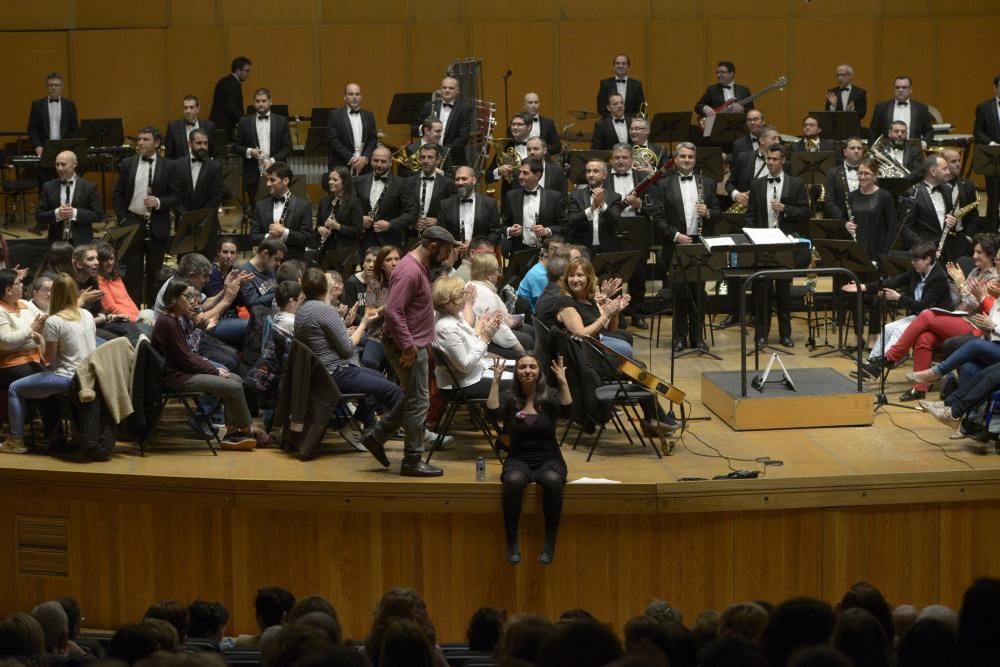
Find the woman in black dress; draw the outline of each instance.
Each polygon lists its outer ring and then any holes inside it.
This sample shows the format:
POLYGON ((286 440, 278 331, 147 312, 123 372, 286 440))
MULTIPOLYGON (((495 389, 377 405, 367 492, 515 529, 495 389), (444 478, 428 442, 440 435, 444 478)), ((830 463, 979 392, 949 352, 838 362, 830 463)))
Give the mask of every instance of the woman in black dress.
POLYGON ((558 398, 549 393, 538 358, 531 354, 524 354, 516 360, 513 387, 501 395, 500 388, 505 362, 499 358, 494 365, 494 376, 486 404, 489 415, 503 422, 506 433, 510 435, 510 452, 504 463, 501 476, 508 563, 517 565, 521 560, 518 538, 518 527, 524 489, 532 481, 542 487, 545 524, 545 541, 538 560, 544 565, 551 564, 554 558, 556 536, 561 514, 567 468, 560 451, 556 435, 556 417, 567 414, 572 398, 561 357, 551 363, 550 369, 559 384, 558 398))
POLYGON ((849 193, 848 197, 854 221, 845 223, 845 230, 854 236, 870 258, 874 260, 887 253, 893 240, 896 223, 896 214, 892 196, 888 191, 878 187, 875 179, 879 168, 872 158, 864 158, 858 166, 858 174, 859 188, 849 193))
POLYGON ((360 200, 355 196, 350 172, 343 166, 336 166, 328 175, 329 196, 321 200, 317 213, 317 232, 320 239, 322 252, 347 247, 356 246, 362 230, 362 208, 360 200))

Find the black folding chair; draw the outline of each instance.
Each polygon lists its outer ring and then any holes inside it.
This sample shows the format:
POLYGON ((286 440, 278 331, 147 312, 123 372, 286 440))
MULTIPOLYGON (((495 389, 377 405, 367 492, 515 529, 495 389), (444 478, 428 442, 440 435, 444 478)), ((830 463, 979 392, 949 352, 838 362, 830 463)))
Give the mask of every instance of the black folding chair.
POLYGON ((451 380, 451 389, 440 390, 442 397, 446 399, 448 404, 442 417, 437 426, 438 436, 433 443, 425 461, 429 463, 435 451, 439 448, 450 428, 459 407, 465 406, 468 412, 470 421, 484 436, 499 461, 504 461, 496 444, 496 438, 500 434, 497 428, 494 436, 485 413, 486 398, 469 398, 459 385, 456 373, 446 355, 432 346, 432 352, 435 365, 445 370, 451 380))

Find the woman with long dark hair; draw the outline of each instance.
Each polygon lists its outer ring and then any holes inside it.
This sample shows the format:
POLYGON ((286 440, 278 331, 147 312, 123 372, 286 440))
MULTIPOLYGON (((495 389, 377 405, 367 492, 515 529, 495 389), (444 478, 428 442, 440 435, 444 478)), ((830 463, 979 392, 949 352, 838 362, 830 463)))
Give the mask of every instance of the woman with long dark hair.
POLYGON ((352 178, 348 169, 343 166, 336 166, 328 174, 328 187, 329 195, 321 200, 317 212, 317 232, 319 236, 321 249, 325 251, 357 245, 362 231, 362 203, 354 194, 352 178))
POLYGON ((502 501, 507 543, 507 559, 510 564, 518 564, 521 560, 518 537, 518 528, 524 489, 533 481, 542 487, 545 524, 545 541, 538 560, 544 565, 551 564, 554 558, 556 537, 560 520, 567 469, 559 448, 556 432, 556 421, 559 416, 566 416, 573 400, 561 358, 554 360, 549 367, 558 382, 558 395, 549 392, 539 360, 534 354, 524 354, 516 360, 512 390, 501 393, 500 389, 505 363, 501 358, 493 366, 493 380, 486 404, 489 415, 503 423, 505 431, 510 437, 510 451, 503 465, 501 476, 503 491, 502 501))

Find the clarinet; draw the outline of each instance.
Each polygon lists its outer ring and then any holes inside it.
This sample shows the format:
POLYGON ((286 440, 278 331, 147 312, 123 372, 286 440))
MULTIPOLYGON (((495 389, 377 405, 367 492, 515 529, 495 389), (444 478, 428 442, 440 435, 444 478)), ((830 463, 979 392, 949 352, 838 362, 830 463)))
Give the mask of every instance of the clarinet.
POLYGON ((277 224, 284 226, 287 212, 289 207, 290 202, 293 198, 293 194, 289 191, 286 198, 281 211, 277 224))
MULTIPOLYGON (((148 168, 147 189, 146 196, 153 196, 153 191, 152 185, 153 177, 153 163, 150 163, 150 167, 148 168)), ((149 226, 151 219, 151 210, 149 207, 145 207, 145 212, 143 215, 144 222, 146 227, 145 233, 149 235, 149 226)))
MULTIPOLYGON (((62 237, 63 241, 67 242, 71 242, 71 219, 63 219, 62 232, 62 237)), ((64 204, 71 205, 71 201, 68 197, 66 203, 64 204)))
POLYGON ((371 209, 369 215, 372 220, 373 224, 378 218, 378 214, 387 190, 389 186, 385 183, 383 189, 374 205, 371 209))
MULTIPOLYGON (((850 190, 846 175, 846 167, 842 172, 843 180, 845 188, 845 207, 849 223, 854 223, 854 218, 852 208, 849 200, 850 190)), ((849 233, 853 241, 857 243, 857 236, 856 231, 850 231, 849 233)))
MULTIPOLYGON (((336 216, 343 200, 337 199, 332 202, 331 212, 326 221, 324 221, 323 226, 324 226, 332 220, 336 220, 336 216)), ((326 251, 328 246, 333 242, 334 236, 334 231, 330 229, 330 232, 327 236, 321 247, 321 251, 326 251)))
MULTIPOLYGON (((946 224, 942 223, 942 230, 937 249, 937 257, 941 257, 943 252, 947 237, 949 233, 953 233, 953 230, 948 228, 946 224)), ((951 213, 952 216, 956 217, 960 207, 957 202, 951 213)))
MULTIPOLYGON (((697 200, 696 204, 704 204, 704 187, 702 177, 702 170, 699 170, 698 176, 696 177, 695 181, 697 189, 697 200)), ((702 238, 703 228, 703 219, 701 215, 698 215, 696 210, 696 218, 697 222, 696 235, 698 238, 702 238)))

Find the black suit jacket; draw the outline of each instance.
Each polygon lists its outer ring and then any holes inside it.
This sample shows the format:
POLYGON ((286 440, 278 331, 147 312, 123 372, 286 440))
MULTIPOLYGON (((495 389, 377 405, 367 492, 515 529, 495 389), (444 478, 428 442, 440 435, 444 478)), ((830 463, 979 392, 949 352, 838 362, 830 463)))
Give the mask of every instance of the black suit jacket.
MULTIPOLYGON (((43 146, 45 142, 51 138, 50 133, 49 98, 46 97, 32 101, 27 130, 33 146, 37 148, 43 146)), ((77 132, 79 128, 77 110, 74 101, 62 97, 60 101, 61 110, 60 121, 60 135, 62 139, 72 138, 77 132)))
MULTIPOLYGON (((884 280, 884 286, 894 290, 901 291, 906 290, 900 297, 899 304, 911 314, 916 315, 929 308, 937 307, 951 309, 954 304, 951 296, 949 280, 942 262, 935 262, 927 278, 921 298, 918 300, 913 297, 921 279, 917 272, 911 269, 907 272, 884 280)), ((873 292, 879 288, 878 280, 865 284, 866 291, 873 292)))
MULTIPOLYGON (((911 99, 909 103, 911 108, 910 113, 910 125, 908 129, 908 137, 922 139, 929 142, 934 137, 933 120, 926 104, 911 99)), ((891 125, 895 103, 895 99, 880 102, 876 105, 872 115, 870 128, 873 140, 880 136, 887 134, 891 125)))
MULTIPOLYGON (((305 256, 305 250, 307 246, 316 247, 316 234, 313 224, 312 208, 308 199, 293 196, 288 203, 284 219, 284 225, 289 231, 288 235, 284 242, 288 249, 287 258, 303 260, 305 256)), ((257 201, 252 217, 251 241, 257 246, 267 236, 269 227, 274 221, 274 201, 271 196, 257 201)))
POLYGON ((175 214, 178 218, 187 212, 205 209, 218 209, 224 196, 223 173, 222 162, 207 157, 200 168, 197 184, 192 182, 191 158, 184 157, 174 161, 172 190, 176 195, 175 214))
MULTIPOLYGON (((355 195, 342 201, 336 212, 335 219, 341 225, 340 229, 331 233, 321 247, 324 251, 348 247, 356 247, 363 231, 363 220, 362 203, 355 195)), ((327 196, 322 199, 319 205, 316 217, 316 228, 324 224, 333 212, 333 202, 331 197, 327 196)))
POLYGON ((372 112, 364 109, 359 110, 362 126, 361 147, 354 146, 354 136, 349 117, 349 107, 344 106, 330 110, 328 117, 328 140, 331 150, 328 167, 332 170, 336 166, 346 166, 353 156, 356 148, 360 148, 360 154, 370 160, 372 153, 377 145, 376 123, 372 112))
MULTIPOLYGON (((360 245, 363 249, 373 245, 394 245, 402 247, 408 230, 412 228, 417 218, 417 209, 418 203, 411 188, 407 186, 409 180, 388 174, 388 181, 385 185, 377 213, 378 218, 389 221, 390 227, 386 232, 375 232, 373 227, 363 231, 360 245)), ((354 182, 355 192, 361 203, 364 215, 370 214, 371 210, 370 196, 374 174, 369 173, 357 177, 354 182)))
MULTIPOLYGON (((169 122, 167 128, 165 142, 165 158, 175 160, 189 155, 189 146, 187 128, 183 118, 169 122)), ((198 128, 208 132, 210 139, 216 125, 212 121, 198 118, 198 128)))
MULTIPOLYGON (((472 130, 473 109, 468 103, 456 101, 449 117, 441 142, 442 147, 449 147, 448 160, 451 166, 467 166, 466 149, 472 130)), ((431 115, 441 118, 442 101, 439 100, 433 103, 426 103, 421 117, 425 118, 431 115)))
MULTIPOLYGON (((474 198, 475 211, 471 239, 480 236, 489 236, 495 244, 499 244, 501 240, 501 232, 498 208, 495 199, 477 193, 474 198)), ((460 242, 465 241, 465 236, 462 232, 460 214, 460 198, 456 195, 443 200, 440 204, 440 210, 438 220, 438 225, 446 229, 460 242)))
POLYGON ((991 141, 1000 143, 1000 116, 997 111, 1000 109, 995 98, 991 98, 977 106, 975 116, 973 133, 977 144, 981 144, 988 145, 991 141))
POLYGON ((846 176, 846 164, 841 164, 828 171, 826 177, 825 188, 826 194, 824 204, 824 217, 828 219, 845 220, 847 219, 844 203, 847 191, 845 182, 846 176))
MULTIPOLYGON (((819 143, 819 151, 835 151, 835 145, 832 140, 820 138, 819 143)), ((801 151, 803 152, 807 151, 804 139, 801 139, 792 146, 792 151, 797 152, 801 151)))
MULTIPOLYGON (((256 113, 239 118, 232 150, 244 158, 243 163, 244 180, 246 184, 256 184, 260 179, 258 160, 245 157, 247 149, 260 147, 256 124, 256 113)), ((271 112, 270 117, 270 157, 277 161, 285 161, 291 153, 292 147, 288 118, 271 112)))
MULTIPOLYGON (((614 127, 614 121, 609 117, 604 117, 597 121, 594 128, 591 145, 591 150, 611 150, 614 145, 620 142, 618 135, 614 127)), ((626 139, 624 143, 629 143, 629 139, 628 128, 631 122, 631 117, 626 113, 624 120, 626 139)))
MULTIPOLYGON (((754 179, 767 174, 766 166, 762 167, 758 173, 756 162, 756 152, 745 152, 731 157, 731 163, 730 176, 725 185, 726 193, 731 194, 734 189, 743 192, 748 192, 754 179)), ((786 160, 784 164, 784 170, 786 174, 790 171, 790 160, 786 160)))
MULTIPOLYGON (((778 225, 782 232, 789 235, 798 235, 800 224, 810 219, 809 200, 803 183, 799 178, 783 173, 779 198, 786 208, 778 217, 778 225)), ((746 226, 764 228, 768 226, 768 209, 770 205, 772 184, 768 183, 767 177, 762 177, 752 181, 746 217, 746 226)))
MULTIPOLYGON (((170 210, 177 205, 177 197, 172 188, 173 178, 173 162, 157 156, 154 165, 152 194, 160 199, 160 206, 152 211, 150 215, 151 236, 159 240, 167 240, 170 235, 170 210)), ((136 177, 140 161, 140 155, 133 155, 121 161, 113 196, 113 204, 119 224, 136 224, 128 217, 129 213, 128 208, 133 196, 136 177)), ((140 185, 144 187, 146 182, 145 177, 140 177, 140 185)), ((142 172, 146 171, 144 162, 142 172)))
POLYGON ((218 128, 227 130, 227 136, 231 135, 233 129, 235 129, 244 111, 242 88, 241 83, 235 75, 228 74, 216 83, 213 94, 213 102, 209 118, 218 128))
MULTIPOLYGON (((626 85, 625 112, 627 116, 638 114, 642 103, 646 101, 642 85, 640 80, 628 77, 626 85)), ((604 116, 609 116, 607 109, 608 101, 610 96, 617 93, 616 77, 611 77, 600 81, 596 102, 596 110, 604 116)))
MULTIPOLYGON (((583 185, 570 192, 567 200, 566 223, 569 230, 571 242, 594 249, 592 220, 584 213, 591 205, 591 195, 589 186, 583 185)), ((620 245, 616 233, 621 210, 620 197, 615 191, 605 189, 605 197, 606 209, 599 214, 598 230, 600 252, 618 252, 620 245)))
MULTIPOLYGON (((435 174, 432 191, 430 187, 430 182, 428 182, 428 190, 430 190, 430 200, 427 212, 427 218, 439 218, 441 200, 457 195, 457 190, 453 178, 446 174, 435 174)), ((417 217, 421 216, 421 195, 423 187, 422 173, 406 180, 411 189, 411 193, 417 204, 417 217)))
POLYGON ((752 141, 749 132, 734 141, 732 147, 732 155, 734 156, 741 153, 753 151, 755 150, 755 143, 752 141))
MULTIPOLYGON (((866 115, 867 107, 867 95, 866 90, 857 86, 852 84, 848 99, 848 103, 854 102, 854 109, 858 116, 859 121, 866 115)), ((845 111, 840 93, 839 86, 826 91, 829 93, 835 93, 837 96, 837 102, 832 105, 826 101, 825 109, 828 111, 845 111)))
MULTIPOLYGON (((104 208, 95 184, 77 176, 71 203, 77 209, 76 218, 71 223, 70 229, 72 242, 74 246, 90 242, 93 238, 92 225, 104 219, 104 208)), ((58 178, 44 183, 41 190, 38 206, 36 210, 36 219, 39 225, 47 225, 49 242, 61 241, 63 223, 56 220, 55 213, 62 203, 64 187, 58 178)))
MULTIPOLYGON (((561 152, 561 142, 559 134, 552 119, 538 115, 537 121, 539 125, 539 131, 538 136, 547 143, 547 155, 555 155, 561 152)), ((508 127, 508 136, 510 135, 508 127)))
MULTIPOLYGON (((714 109, 726 102, 722 85, 717 83, 709 86, 695 105, 694 112, 700 116, 704 116, 703 107, 706 105, 714 109)), ((739 84, 733 84, 734 102, 747 98, 751 95, 751 91, 746 87, 739 84)), ((754 104, 752 101, 743 106, 745 110, 754 109, 754 104)))
MULTIPOLYGON (((507 253, 512 254, 526 248, 523 242, 523 236, 509 237, 509 230, 512 225, 524 225, 523 215, 524 191, 521 187, 508 192, 504 200, 503 215, 503 235, 507 240, 507 253)), ((563 195, 545 188, 538 189, 540 198, 538 224, 549 228, 554 235, 564 235, 565 221, 565 208, 563 204, 563 195)), ((535 221, 529 221, 532 226, 535 221)))
MULTIPOLYGON (((942 232, 942 227, 936 212, 929 192, 923 181, 915 185, 914 194, 913 211, 906 221, 900 232, 905 245, 908 250, 921 241, 928 241, 937 246, 942 232)), ((953 207, 950 194, 944 197, 946 212, 950 213, 953 207)))
MULTIPOLYGON (((978 207, 974 207, 971 211, 964 216, 960 221, 962 229, 959 233, 966 244, 967 254, 971 255, 973 239, 977 234, 990 232, 988 218, 979 217, 978 207)), ((976 201, 977 191, 975 182, 962 178, 958 178, 958 185, 957 200, 954 193, 952 197, 952 207, 963 207, 976 201)), ((952 181, 949 185, 954 186, 956 182, 952 181)))
MULTIPOLYGON (((687 234, 687 225, 680 186, 679 175, 673 171, 669 176, 657 182, 653 189, 653 195, 658 205, 654 208, 657 217, 662 223, 662 227, 665 231, 665 242, 674 243, 677 234, 687 234)), ((701 178, 704 202, 708 210, 708 217, 702 221, 703 234, 710 233, 710 223, 718 219, 721 213, 718 200, 715 191, 716 184, 712 178, 694 174, 695 179, 701 178)))

